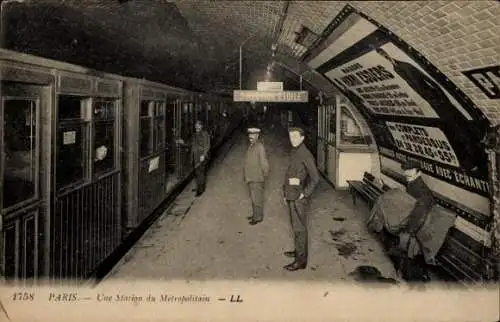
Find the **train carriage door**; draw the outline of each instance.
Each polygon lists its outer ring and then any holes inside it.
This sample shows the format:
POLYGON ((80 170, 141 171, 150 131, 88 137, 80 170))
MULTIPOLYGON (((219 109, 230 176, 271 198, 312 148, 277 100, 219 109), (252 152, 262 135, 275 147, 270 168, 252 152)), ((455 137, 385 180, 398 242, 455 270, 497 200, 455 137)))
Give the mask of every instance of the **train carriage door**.
MULTIPOLYGON (((176 141, 182 139, 182 133, 183 129, 182 118, 183 99, 177 99, 174 108, 174 137, 176 141)), ((176 175, 178 180, 181 180, 183 176, 182 170, 182 166, 183 162, 182 161, 183 151, 184 147, 181 145, 176 145, 176 151, 175 155, 176 159, 176 175)))
POLYGON ((2 274, 6 279, 35 280, 44 272, 43 264, 44 242, 47 238, 44 233, 45 219, 49 209, 50 175, 46 169, 50 169, 50 140, 46 138, 45 131, 51 130, 48 122, 50 115, 50 92, 43 87, 18 83, 2 83, 0 118, 0 145, 1 149, 0 168, 0 207, 1 211, 0 222, 0 230, 2 234, 0 239, 1 253, 0 261, 2 274))
POLYGON ((190 143, 192 139, 193 135, 194 122, 193 121, 193 110, 194 100, 191 96, 188 101, 184 102, 182 111, 183 115, 182 114, 183 132, 183 138, 188 145, 186 147, 183 151, 183 161, 182 165, 183 169, 183 175, 187 176, 192 169, 192 161, 191 154, 192 148, 190 143))
POLYGON ((205 128, 211 137, 212 135, 212 129, 210 119, 210 111, 212 102, 211 99, 205 102, 204 111, 206 123, 205 121, 205 128))
POLYGON ((176 177, 175 173, 176 169, 176 150, 175 145, 176 135, 175 130, 176 104, 177 98, 171 95, 167 95, 167 100, 165 122, 165 139, 166 149, 165 147, 166 155, 165 159, 166 165, 167 182, 166 189, 169 192, 171 188, 176 182, 176 177))
MULTIPOLYGON (((68 88, 60 87, 57 94, 57 104, 55 116, 55 126, 56 132, 53 138, 55 145, 55 183, 54 214, 51 224, 51 278, 55 280, 71 279, 76 282, 85 280, 113 251, 120 243, 122 238, 121 215, 121 161, 120 157, 122 102, 120 98, 119 89, 121 85, 117 82, 109 82, 117 87, 115 92, 82 91, 78 94, 68 88)), ((145 144, 140 143, 141 153, 149 148, 150 137, 146 137, 145 144)), ((78 77, 60 74, 60 79, 78 77)), ((150 121, 141 114, 140 123, 150 121)), ((80 78, 92 85, 92 79, 80 78)))

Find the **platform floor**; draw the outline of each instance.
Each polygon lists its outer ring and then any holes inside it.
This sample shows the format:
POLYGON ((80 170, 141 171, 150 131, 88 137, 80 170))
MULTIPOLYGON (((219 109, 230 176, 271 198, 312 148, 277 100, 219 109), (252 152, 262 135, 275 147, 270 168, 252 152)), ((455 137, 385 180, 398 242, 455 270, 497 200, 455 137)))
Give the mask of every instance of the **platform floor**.
POLYGON ((263 223, 250 227, 246 218, 250 214, 251 206, 246 185, 243 181, 242 167, 247 137, 239 131, 224 147, 208 172, 206 192, 200 197, 195 198, 194 183, 190 183, 173 204, 153 225, 130 251, 111 271, 101 283, 118 279, 190 280, 229 279, 247 280, 258 279, 315 280, 320 281, 355 280, 351 273, 360 265, 367 265, 377 268, 384 277, 400 280, 380 243, 368 232, 365 224, 367 213, 366 209, 358 209, 353 206, 351 196, 345 191, 336 191, 323 178, 312 196, 309 211, 309 263, 306 269, 293 272, 286 271, 283 266, 290 263, 290 259, 284 256, 282 252, 293 249, 293 242, 288 214, 281 197, 281 186, 287 165, 290 146, 285 130, 276 128, 264 130, 263 136, 270 163, 270 175, 266 190, 265 217, 263 223))

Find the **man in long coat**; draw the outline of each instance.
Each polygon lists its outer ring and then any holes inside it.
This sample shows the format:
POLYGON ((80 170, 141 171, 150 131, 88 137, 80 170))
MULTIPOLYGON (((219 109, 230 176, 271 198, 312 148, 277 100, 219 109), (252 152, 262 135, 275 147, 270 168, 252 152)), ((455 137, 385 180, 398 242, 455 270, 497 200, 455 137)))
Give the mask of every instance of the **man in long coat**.
POLYGON ((269 172, 269 164, 264 145, 261 140, 259 140, 260 129, 256 128, 248 128, 249 141, 250 143, 247 150, 244 163, 244 179, 248 186, 252 205, 252 216, 247 217, 251 226, 261 222, 263 220, 264 192, 265 182, 269 172))
POLYGON ((197 120, 195 126, 195 133, 191 141, 191 151, 194 162, 196 182, 196 196, 202 195, 205 190, 206 186, 206 175, 208 156, 211 147, 210 140, 210 135, 204 129, 201 121, 197 120))
MULTIPOLYGON (((418 242, 417 233, 424 224, 426 219, 436 202, 432 192, 421 177, 420 164, 416 161, 410 160, 401 164, 402 169, 406 177, 407 183, 406 192, 417 200, 408 218, 408 223, 399 236, 400 241, 406 240, 408 241, 401 245, 404 253, 408 252, 411 239, 418 242), (406 235, 409 238, 402 238, 406 235)), ((411 281, 428 281, 429 279, 426 269, 425 261, 422 255, 409 259, 406 255, 400 258, 399 269, 405 278, 411 281)))
POLYGON ((408 222, 406 230, 411 235, 415 235, 417 231, 421 228, 427 216, 432 208, 436 203, 432 192, 423 180, 421 176, 420 164, 416 161, 408 161, 403 163, 401 167, 405 174, 407 181, 407 185, 406 189, 407 193, 414 197, 416 199, 416 203, 408 219, 408 222))
POLYGON ((305 138, 303 129, 294 127, 289 128, 289 129, 289 136, 292 147, 292 151, 288 168, 286 172, 285 179, 283 186, 284 198, 287 205, 294 234, 294 238, 295 250, 285 252, 286 256, 295 258, 294 262, 283 267, 290 271, 306 268, 308 259, 308 235, 306 209, 309 199, 320 180, 319 174, 312 154, 307 148, 303 142, 305 138))

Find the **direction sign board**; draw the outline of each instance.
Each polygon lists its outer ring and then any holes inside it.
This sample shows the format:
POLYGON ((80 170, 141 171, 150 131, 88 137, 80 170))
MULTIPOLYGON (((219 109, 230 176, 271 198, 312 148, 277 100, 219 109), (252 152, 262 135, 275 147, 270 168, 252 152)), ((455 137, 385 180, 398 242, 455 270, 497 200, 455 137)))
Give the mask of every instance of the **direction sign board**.
POLYGON ((234 90, 233 97, 234 102, 287 102, 291 103, 308 102, 308 91, 265 91, 243 90, 234 90))
POLYGON ((260 91, 283 91, 283 82, 257 82, 257 90, 260 91))

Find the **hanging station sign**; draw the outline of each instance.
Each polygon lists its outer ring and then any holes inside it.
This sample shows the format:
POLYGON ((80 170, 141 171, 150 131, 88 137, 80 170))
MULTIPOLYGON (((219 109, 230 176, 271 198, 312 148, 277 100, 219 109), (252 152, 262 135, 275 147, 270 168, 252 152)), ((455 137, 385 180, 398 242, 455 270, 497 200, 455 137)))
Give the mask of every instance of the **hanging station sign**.
MULTIPOLYGON (((423 56, 375 21, 348 5, 328 26, 324 43, 310 50, 304 57, 304 62, 334 84, 364 116, 376 139, 381 157, 381 170, 388 169, 396 172, 401 169, 389 169, 406 159, 418 159, 423 166, 423 172, 436 179, 488 198, 488 183, 487 156, 480 143, 489 124, 487 119, 465 94, 426 60, 423 56), (343 32, 332 32, 337 29, 343 32)), ((498 97, 499 93, 498 87, 499 73, 498 66, 493 68, 466 72, 492 97, 498 97)), ((445 189, 446 185, 438 185, 432 189, 445 189)))
POLYGON ((282 102, 295 103, 308 102, 308 91, 275 91, 235 90, 233 96, 234 102, 282 102))
POLYGON ((260 91, 283 91, 283 82, 257 82, 257 90, 260 91))

